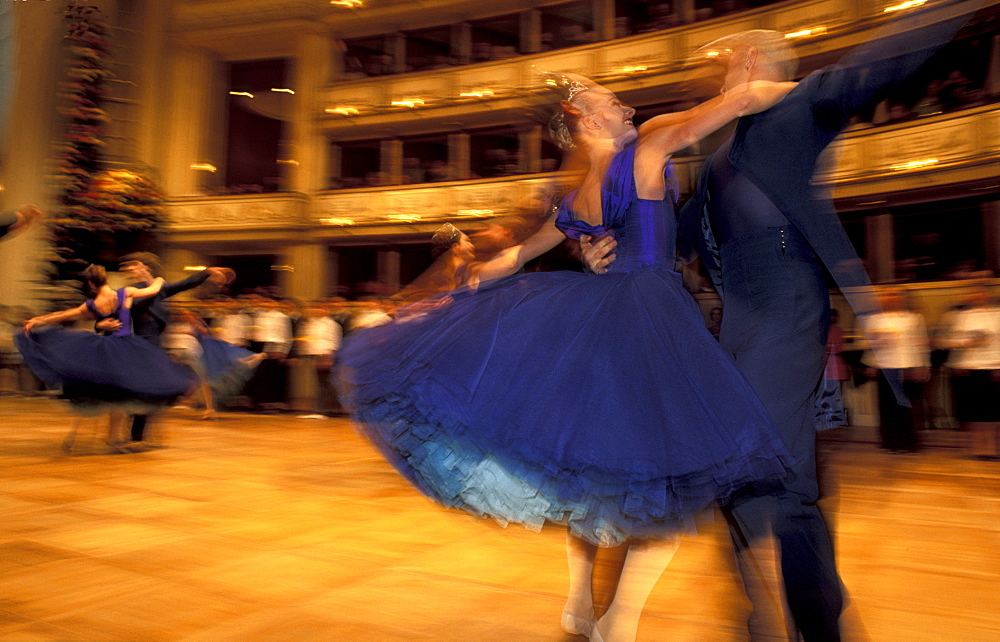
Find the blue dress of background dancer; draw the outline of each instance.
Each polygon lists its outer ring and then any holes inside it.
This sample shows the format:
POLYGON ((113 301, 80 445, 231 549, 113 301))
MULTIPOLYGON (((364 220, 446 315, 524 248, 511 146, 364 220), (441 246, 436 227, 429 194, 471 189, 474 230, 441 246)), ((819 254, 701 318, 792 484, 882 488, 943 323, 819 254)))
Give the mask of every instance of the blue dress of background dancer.
POLYGON ((192 370, 168 357, 163 351, 132 333, 130 309, 125 306, 125 290, 117 290, 117 304, 109 314, 103 314, 95 306, 92 298, 84 304, 97 320, 111 317, 120 321, 122 327, 109 336, 58 327, 42 328, 27 335, 19 332, 14 338, 28 368, 48 386, 62 389, 62 397, 69 401, 75 411, 87 414, 110 410, 146 411, 171 405, 195 385, 196 377, 192 370))
POLYGON ((697 306, 674 270, 675 202, 638 198, 633 177, 634 145, 615 156, 603 186, 603 225, 595 227, 575 219, 571 194, 559 209, 556 225, 571 238, 613 232, 618 242, 617 259, 602 276, 567 271, 517 274, 451 293, 450 304, 350 336, 339 355, 341 392, 363 431, 402 474, 428 496, 446 506, 539 530, 545 521, 568 525, 572 534, 603 547, 617 545, 628 539, 664 536, 690 525, 692 515, 751 481, 785 476, 785 449, 771 419, 733 363, 708 332, 697 306))

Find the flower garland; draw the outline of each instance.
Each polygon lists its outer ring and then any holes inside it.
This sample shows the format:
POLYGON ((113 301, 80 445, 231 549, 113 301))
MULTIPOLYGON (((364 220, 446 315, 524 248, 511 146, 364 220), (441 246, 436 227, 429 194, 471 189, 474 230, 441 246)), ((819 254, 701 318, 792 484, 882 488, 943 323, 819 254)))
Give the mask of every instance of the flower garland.
POLYGON ((55 149, 55 167, 52 178, 58 195, 58 206, 49 218, 54 254, 50 255, 54 267, 53 281, 70 280, 84 265, 97 261, 110 250, 126 252, 137 233, 155 230, 164 217, 163 195, 147 177, 126 170, 106 170, 103 163, 104 141, 110 119, 102 106, 108 94, 105 81, 112 76, 108 66, 112 46, 107 37, 109 31, 106 19, 98 7, 80 2, 71 2, 65 9, 66 34, 64 38, 67 59, 65 75, 59 86, 59 113, 63 120, 63 129, 55 149))

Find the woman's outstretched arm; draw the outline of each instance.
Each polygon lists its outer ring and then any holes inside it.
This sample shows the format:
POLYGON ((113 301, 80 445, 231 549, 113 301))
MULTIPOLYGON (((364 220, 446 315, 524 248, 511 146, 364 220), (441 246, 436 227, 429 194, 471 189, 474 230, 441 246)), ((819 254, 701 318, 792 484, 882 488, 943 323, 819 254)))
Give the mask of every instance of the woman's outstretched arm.
POLYGON ((516 272, 527 262, 537 257, 558 245, 566 238, 561 231, 555 227, 555 213, 542 226, 538 231, 519 245, 502 250, 489 260, 470 267, 468 276, 465 281, 465 285, 476 286, 479 282, 510 275, 516 272))
POLYGON ((94 318, 92 314, 84 303, 79 306, 68 309, 34 317, 28 320, 24 324, 23 329, 26 334, 35 327, 43 325, 60 323, 75 320, 82 318, 94 318))
POLYGON ((161 277, 156 277, 149 286, 139 288, 128 286, 125 289, 126 296, 133 299, 138 298, 144 298, 158 294, 166 280, 161 277))
POLYGON ((640 139, 644 145, 655 147, 667 157, 712 133, 736 118, 765 111, 781 100, 798 83, 790 82, 755 81, 735 87, 727 92, 685 111, 657 116, 648 121, 639 129, 640 139))

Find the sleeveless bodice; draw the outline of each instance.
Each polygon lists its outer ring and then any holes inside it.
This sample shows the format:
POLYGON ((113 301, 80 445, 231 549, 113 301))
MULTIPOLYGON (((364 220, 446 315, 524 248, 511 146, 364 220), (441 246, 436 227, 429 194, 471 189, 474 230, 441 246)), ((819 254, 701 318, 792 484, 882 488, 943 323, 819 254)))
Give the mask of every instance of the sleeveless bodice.
POLYGON ((602 189, 602 224, 596 226, 577 219, 573 211, 574 191, 565 198, 558 211, 556 226, 570 238, 577 239, 583 234, 599 237, 608 233, 613 234, 618 244, 615 250, 616 258, 608 268, 609 272, 628 272, 638 268, 674 269, 675 261, 676 218, 674 203, 675 191, 669 164, 665 169, 668 196, 662 200, 645 200, 637 196, 633 173, 635 147, 631 144, 615 156, 605 177, 602 189))
POLYGON ((114 336, 132 335, 131 316, 131 312, 129 308, 125 306, 125 289, 119 289, 116 293, 116 304, 113 310, 109 314, 105 314, 96 308, 94 303, 94 299, 86 300, 87 309, 95 316, 98 321, 108 318, 112 318, 116 319, 121 323, 121 327, 111 335, 114 336))

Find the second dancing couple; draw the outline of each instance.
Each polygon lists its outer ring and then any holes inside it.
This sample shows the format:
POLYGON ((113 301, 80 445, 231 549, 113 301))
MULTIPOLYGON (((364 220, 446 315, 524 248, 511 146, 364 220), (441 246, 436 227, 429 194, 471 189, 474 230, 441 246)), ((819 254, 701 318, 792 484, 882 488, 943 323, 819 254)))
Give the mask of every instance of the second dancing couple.
POLYGON ((580 76, 558 76, 552 80, 563 94, 551 133, 562 145, 577 147, 590 161, 583 183, 534 236, 465 271, 467 287, 451 292, 445 304, 354 335, 341 352, 341 381, 356 419, 391 463, 423 492, 443 505, 537 529, 546 521, 567 525, 570 590, 562 618, 563 629, 606 641, 634 640, 643 604, 677 548, 677 531, 689 529, 695 513, 755 480, 784 478, 787 469, 786 452, 775 426, 743 376, 706 329, 696 303, 684 289, 675 266, 676 193, 670 182, 670 156, 743 114, 764 111, 790 91, 792 83, 758 83, 737 88, 688 111, 654 117, 637 130, 631 119, 635 112, 605 88, 580 76), (617 238, 617 258, 607 275, 561 272, 515 274, 523 264, 569 238, 608 234, 617 238), (598 546, 629 544, 619 588, 607 612, 595 623, 590 585, 598 546))

